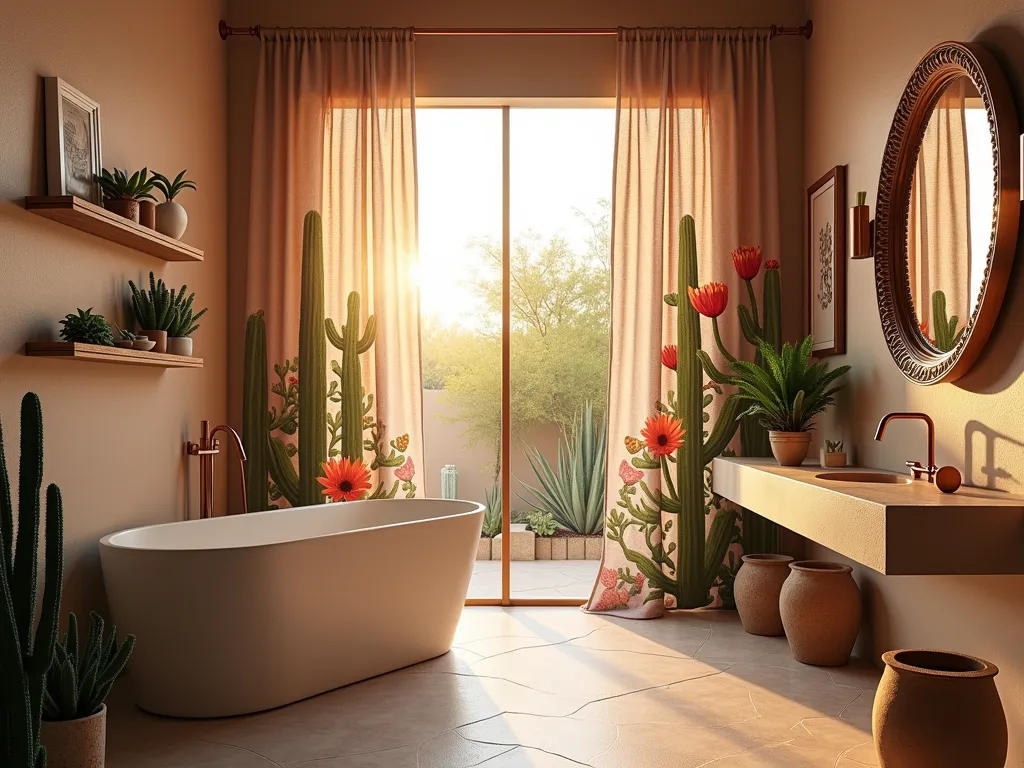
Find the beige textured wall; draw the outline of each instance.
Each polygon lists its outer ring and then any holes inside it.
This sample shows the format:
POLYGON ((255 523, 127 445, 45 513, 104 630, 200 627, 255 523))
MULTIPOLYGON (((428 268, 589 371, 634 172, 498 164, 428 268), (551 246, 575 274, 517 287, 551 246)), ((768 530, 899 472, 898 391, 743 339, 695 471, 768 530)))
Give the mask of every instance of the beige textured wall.
POLYGON ((42 397, 45 431, 45 481, 59 483, 65 498, 66 584, 63 610, 105 609, 97 546, 100 536, 127 527, 180 519, 190 503, 195 514, 197 474, 183 457, 182 442, 197 433, 199 419, 223 420, 225 414, 226 174, 226 64, 224 47, 214 31, 221 3, 202 0, 153 3, 6 0, 0 6, 0 310, 0 403, 10 459, 17 454, 19 401, 31 389, 42 397), (104 165, 159 168, 169 173, 187 167, 199 190, 181 196, 191 218, 184 240, 206 251, 203 265, 174 265, 128 250, 26 212, 21 201, 26 194, 46 194, 41 75, 58 75, 100 103, 104 165), (56 339, 59 318, 78 307, 89 307, 121 322, 126 279, 138 279, 152 270, 174 285, 186 282, 211 309, 195 338, 196 352, 207 360, 202 371, 176 371, 28 358, 21 353, 26 340, 56 339))
MULTIPOLYGON (((712 3, 695 0, 636 0, 628 4, 615 0, 524 0, 502 3, 455 0, 378 0, 372 3, 351 4, 322 0, 228 0, 228 21, 235 26, 258 24, 269 26, 490 26, 509 27, 572 26, 596 27, 673 25, 677 26, 798 25, 806 20, 805 0, 734 0, 712 3)), ((422 98, 615 98, 615 37, 436 37, 417 40, 417 95, 422 98)), ((228 42, 230 98, 229 127, 229 228, 230 250, 229 315, 229 411, 234 422, 239 420, 245 311, 245 257, 247 246, 248 180, 250 156, 254 79, 259 44, 254 39, 235 39, 228 42)), ((785 37, 772 44, 777 98, 783 237, 781 256, 786 282, 793 294, 784 319, 786 337, 795 337, 801 324, 799 294, 802 278, 799 266, 802 212, 803 61, 805 40, 785 37)))
MULTIPOLYGON (((815 0, 810 7, 816 30, 807 50, 807 86, 805 180, 808 184, 834 164, 849 164, 849 197, 859 189, 868 189, 868 201, 873 207, 882 153, 894 109, 913 67, 932 45, 945 40, 980 41, 996 54, 1008 75, 1020 115, 1024 118, 1024 5, 1018 0, 856 0, 815 0)), ((872 261, 849 263, 849 353, 844 361, 853 365, 851 392, 826 433, 840 433, 857 446, 863 465, 902 470, 904 459, 925 459, 924 426, 909 424, 891 426, 883 444, 871 440, 878 418, 890 410, 924 410, 936 418, 938 463, 963 467, 966 481, 1019 494, 1024 493, 1024 355, 1020 332, 1024 318, 1024 255, 1018 245, 1017 262, 1000 320, 986 352, 973 372, 956 384, 920 387, 907 383, 892 363, 882 336, 875 298, 872 261)), ((1011 726, 1011 766, 1024 766, 1024 576, 928 577, 885 577, 857 568, 869 610, 862 639, 866 651, 876 656, 888 649, 911 646, 953 649, 985 657, 1000 666, 999 688, 1011 726)), ((930 535, 942 535, 942 531, 922 531, 922 546, 930 535)), ((812 547, 815 557, 831 554, 812 547)))

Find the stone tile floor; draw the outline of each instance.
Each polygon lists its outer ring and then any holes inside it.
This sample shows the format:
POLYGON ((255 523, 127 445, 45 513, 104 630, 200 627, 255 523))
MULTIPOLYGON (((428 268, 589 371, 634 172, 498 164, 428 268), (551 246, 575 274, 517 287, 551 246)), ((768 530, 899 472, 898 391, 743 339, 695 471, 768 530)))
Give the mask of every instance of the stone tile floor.
MULTIPOLYGON (((585 599, 589 597, 600 567, 600 561, 591 560, 531 561, 512 561, 510 572, 511 598, 574 598, 585 599)), ((476 561, 468 595, 471 598, 501 598, 501 561, 476 561)))
POLYGON ((437 659, 258 715, 210 721, 182 721, 149 716, 130 705, 130 678, 121 683, 110 706, 107 768, 283 768, 569 768, 588 765, 594 768, 860 768, 877 765, 870 734, 871 703, 880 672, 861 662, 834 669, 807 667, 791 659, 785 639, 746 636, 734 612, 675 612, 660 620, 640 622, 588 615, 571 608, 470 608, 464 610, 453 651, 437 659))

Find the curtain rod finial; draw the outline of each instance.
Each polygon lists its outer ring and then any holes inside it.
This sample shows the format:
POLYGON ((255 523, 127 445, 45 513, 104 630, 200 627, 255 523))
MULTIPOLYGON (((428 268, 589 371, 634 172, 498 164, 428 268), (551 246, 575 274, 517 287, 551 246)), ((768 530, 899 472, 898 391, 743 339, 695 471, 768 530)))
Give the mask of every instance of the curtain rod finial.
POLYGON ((804 35, 805 39, 810 39, 813 33, 813 21, 809 19, 804 26, 804 35))
POLYGON ((222 18, 218 24, 218 28, 219 34, 222 40, 226 40, 229 34, 229 28, 226 22, 222 18))

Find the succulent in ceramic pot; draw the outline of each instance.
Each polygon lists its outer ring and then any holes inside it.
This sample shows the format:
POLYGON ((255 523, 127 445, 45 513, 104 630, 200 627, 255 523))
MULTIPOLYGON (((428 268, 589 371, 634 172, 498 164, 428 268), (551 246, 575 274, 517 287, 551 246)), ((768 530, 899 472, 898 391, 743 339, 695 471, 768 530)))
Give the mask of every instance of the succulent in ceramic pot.
POLYGON ((171 326, 168 330, 168 353, 186 356, 191 356, 193 352, 193 341, 191 336, 199 327, 198 320, 208 311, 208 307, 197 311, 192 308, 196 293, 192 292, 185 300, 186 285, 182 285, 175 299, 171 326))
POLYGON ((154 187, 155 176, 150 176, 146 167, 129 175, 129 171, 114 168, 113 172, 103 169, 101 174, 94 177, 102 191, 104 199, 104 207, 121 216, 137 223, 140 221, 140 200, 156 200, 151 193, 154 187))
POLYGON ((733 373, 727 380, 738 388, 737 396, 750 407, 739 417, 752 416, 768 430, 772 451, 781 466, 797 466, 806 458, 814 418, 835 404, 835 394, 842 388, 836 381, 850 370, 849 364, 830 369, 825 362, 810 362, 813 337, 809 335, 797 346, 785 342, 780 353, 767 343, 761 342, 758 347, 765 367, 741 360, 730 361, 733 373))
POLYGON ((187 213, 183 207, 174 200, 185 189, 196 189, 195 181, 183 178, 187 169, 181 171, 172 181, 162 174, 156 172, 153 177, 155 185, 165 197, 165 201, 156 206, 156 231, 175 239, 180 239, 187 227, 188 219, 187 213))
POLYGON ((60 332, 61 339, 67 342, 74 342, 107 346, 114 346, 114 338, 111 330, 105 318, 101 315, 92 313, 92 308, 84 310, 79 308, 77 314, 69 314, 59 323, 63 326, 60 332))
POLYGON ((68 630, 56 643, 52 662, 47 673, 43 701, 41 741, 46 750, 48 768, 76 768, 80 766, 102 766, 104 762, 106 725, 106 698, 133 651, 136 638, 130 634, 123 643, 118 643, 116 627, 112 627, 108 638, 104 636, 104 623, 98 614, 91 612, 89 634, 84 648, 80 650, 77 620, 74 612, 69 615, 68 630))

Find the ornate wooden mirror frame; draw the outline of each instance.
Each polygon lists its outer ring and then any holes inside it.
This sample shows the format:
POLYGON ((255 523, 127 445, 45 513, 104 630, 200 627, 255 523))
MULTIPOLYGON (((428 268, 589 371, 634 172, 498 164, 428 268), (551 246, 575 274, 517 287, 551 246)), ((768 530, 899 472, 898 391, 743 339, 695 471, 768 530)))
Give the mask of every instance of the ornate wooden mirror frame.
POLYGON ((948 42, 936 46, 924 57, 913 72, 895 112, 884 153, 877 194, 874 239, 876 293, 883 331, 891 355, 903 374, 914 383, 925 385, 953 381, 965 374, 978 357, 989 336, 1003 300, 1015 252, 1020 212, 1020 132, 1013 99, 1003 72, 994 57, 979 44, 948 42), (918 328, 907 265, 908 252, 907 237, 911 184, 920 148, 930 115, 946 85, 963 75, 969 77, 979 92, 987 114, 995 166, 994 205, 990 246, 980 290, 965 332, 949 352, 940 352, 928 344, 918 328))

